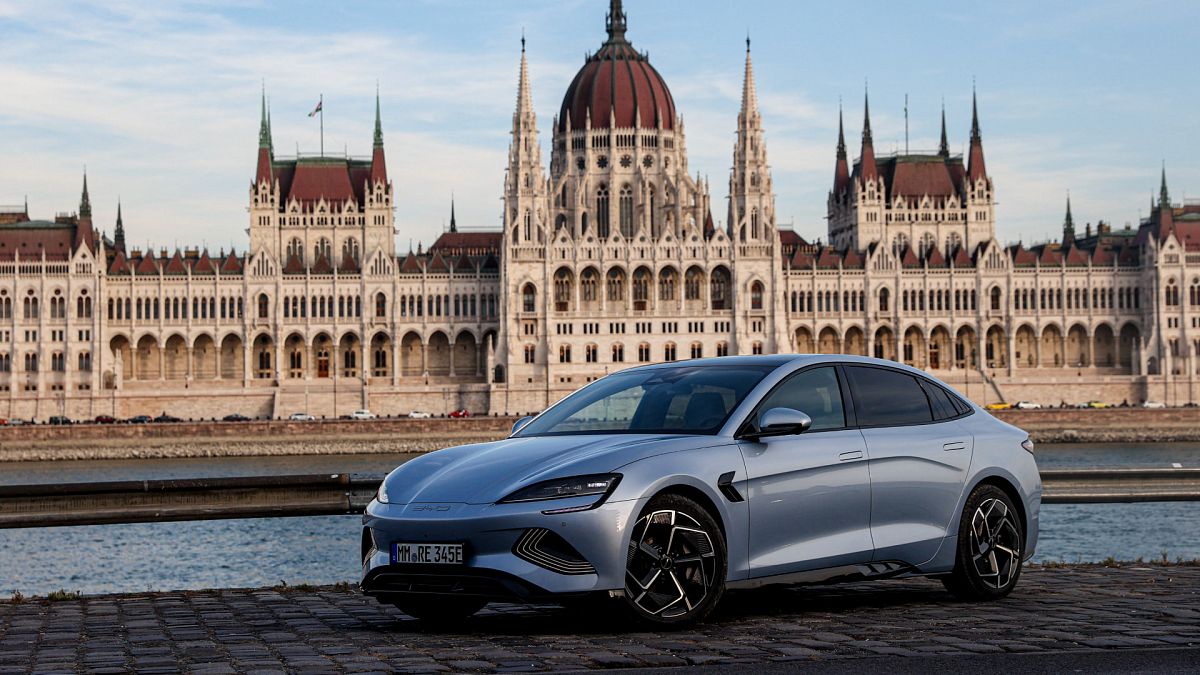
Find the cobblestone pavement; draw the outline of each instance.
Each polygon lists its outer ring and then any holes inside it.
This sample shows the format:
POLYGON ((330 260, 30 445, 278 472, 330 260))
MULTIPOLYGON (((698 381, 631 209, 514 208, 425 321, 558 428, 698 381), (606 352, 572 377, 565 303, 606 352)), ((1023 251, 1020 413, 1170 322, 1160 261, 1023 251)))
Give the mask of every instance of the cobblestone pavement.
POLYGON ((609 623, 558 608, 494 605, 452 631, 431 628, 352 590, 338 588, 230 590, 87 597, 77 600, 0 605, 0 672, 172 672, 180 670, 199 673, 261 672, 474 671, 491 672, 758 663, 895 656, 1191 647, 1200 663, 1200 566, 1134 566, 1115 568, 1094 567, 1026 568, 1016 594, 999 603, 966 604, 953 601, 937 581, 918 579, 843 586, 776 589, 730 594, 707 624, 669 633, 623 632, 609 623))

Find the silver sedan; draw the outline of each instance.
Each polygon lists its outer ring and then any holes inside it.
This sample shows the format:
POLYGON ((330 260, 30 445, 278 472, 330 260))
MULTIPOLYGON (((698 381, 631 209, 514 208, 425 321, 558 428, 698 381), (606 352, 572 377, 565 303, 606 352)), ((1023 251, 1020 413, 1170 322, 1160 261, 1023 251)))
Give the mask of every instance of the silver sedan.
POLYGON ((1041 483, 1027 433, 994 418, 928 374, 890 361, 838 355, 783 355, 709 359, 632 368, 602 378, 568 396, 539 415, 518 421, 507 440, 442 449, 403 464, 387 477, 365 512, 361 549, 364 591, 420 619, 447 620, 468 616, 492 600, 555 601, 601 597, 647 624, 676 624, 703 619, 728 589, 919 575, 938 577, 955 596, 976 600, 1001 598, 1011 592, 1037 541, 1041 483))

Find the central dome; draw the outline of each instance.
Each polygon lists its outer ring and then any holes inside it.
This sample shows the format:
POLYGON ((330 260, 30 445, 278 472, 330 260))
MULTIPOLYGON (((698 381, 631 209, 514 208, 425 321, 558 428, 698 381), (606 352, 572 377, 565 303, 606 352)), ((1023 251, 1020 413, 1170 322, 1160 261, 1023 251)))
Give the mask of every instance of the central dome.
POLYGON ((626 20, 619 0, 613 0, 607 19, 608 39, 601 48, 587 60, 566 91, 558 119, 558 131, 567 131, 568 117, 572 128, 581 130, 590 114, 592 128, 610 128, 610 123, 619 128, 635 127, 635 116, 639 127, 655 129, 660 119, 663 129, 674 129, 675 108, 672 96, 664 80, 649 62, 645 55, 637 52, 625 38, 626 20))

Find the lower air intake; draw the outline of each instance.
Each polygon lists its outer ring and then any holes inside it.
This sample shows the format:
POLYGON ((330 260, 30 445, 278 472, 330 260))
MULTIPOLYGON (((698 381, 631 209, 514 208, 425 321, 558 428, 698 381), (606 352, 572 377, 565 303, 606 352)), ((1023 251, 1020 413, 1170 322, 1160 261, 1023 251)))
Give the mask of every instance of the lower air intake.
POLYGON ((541 528, 532 528, 524 531, 513 547, 513 553, 520 558, 536 565, 564 575, 596 574, 595 568, 565 540, 557 534, 549 530, 541 528))

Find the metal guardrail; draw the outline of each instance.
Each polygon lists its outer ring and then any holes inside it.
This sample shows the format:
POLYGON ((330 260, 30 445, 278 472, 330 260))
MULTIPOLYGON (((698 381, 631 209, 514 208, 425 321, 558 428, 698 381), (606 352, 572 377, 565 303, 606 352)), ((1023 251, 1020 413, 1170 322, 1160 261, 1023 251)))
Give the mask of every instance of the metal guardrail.
MULTIPOLYGON (((378 488, 383 474, 324 474, 308 475, 186 479, 0 486, 0 529, 77 525, 294 516, 335 515, 361 513, 378 488)), ((1041 472, 1044 486, 1043 503, 1123 503, 1161 501, 1200 501, 1200 469, 1101 469, 1097 470, 1049 470, 1041 472)))

